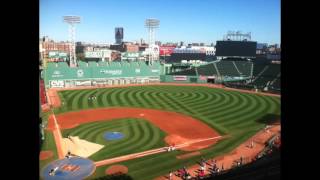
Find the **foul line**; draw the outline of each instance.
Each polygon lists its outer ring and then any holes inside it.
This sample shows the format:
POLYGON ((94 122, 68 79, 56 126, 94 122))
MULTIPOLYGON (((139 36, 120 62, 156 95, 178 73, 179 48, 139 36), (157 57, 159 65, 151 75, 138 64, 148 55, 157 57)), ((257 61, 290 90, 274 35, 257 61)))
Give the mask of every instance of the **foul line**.
MULTIPOLYGON (((161 147, 163 148, 154 149, 137 153, 135 153, 118 157, 95 162, 96 167, 110 164, 124 161, 138 158, 154 154, 165 152, 167 152, 169 147, 161 147)), ((180 144, 175 146, 175 149, 180 149, 184 147, 186 147, 192 144, 210 140, 218 139, 222 137, 223 136, 215 136, 217 137, 210 138, 193 140, 186 143, 180 144)))
POLYGON ((62 143, 62 136, 59 125, 58 124, 54 113, 53 110, 51 110, 52 112, 55 128, 54 127, 53 133, 56 145, 58 156, 59 159, 63 159, 65 155, 63 152, 62 146, 61 141, 62 143))

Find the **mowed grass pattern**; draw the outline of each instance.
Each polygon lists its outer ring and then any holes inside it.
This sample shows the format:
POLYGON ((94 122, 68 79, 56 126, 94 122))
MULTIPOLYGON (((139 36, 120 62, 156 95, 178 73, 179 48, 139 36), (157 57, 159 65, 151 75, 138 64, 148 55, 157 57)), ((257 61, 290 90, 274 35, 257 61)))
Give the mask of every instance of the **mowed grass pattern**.
POLYGON ((144 151, 151 149, 165 146, 163 139, 165 138, 166 134, 157 127, 145 120, 141 119, 119 119, 112 121, 102 121, 90 123, 83 124, 71 129, 63 130, 63 137, 72 136, 79 136, 80 139, 86 140, 90 142, 94 142, 105 146, 98 153, 94 154, 89 158, 94 161, 102 160, 108 158, 116 157, 133 153, 144 151), (106 132, 120 132, 124 134, 124 138, 117 140, 107 140, 103 137, 106 132))
MULTIPOLYGON (((223 135, 229 136, 212 147, 200 151, 203 157, 207 158, 229 152, 265 126, 266 125, 258 121, 267 115, 280 116, 280 98, 243 93, 205 87, 177 86, 140 86, 132 87, 80 90, 64 91, 58 92, 64 104, 61 108, 55 110, 57 114, 72 111, 78 111, 84 109, 107 107, 133 107, 148 108, 179 112, 193 117, 200 120, 216 130, 223 135), (92 101, 87 98, 91 95, 95 95, 97 100, 92 101)), ((134 119, 124 119, 115 121, 90 123, 70 130, 64 130, 63 135, 77 135, 90 141, 103 143, 102 133, 107 130, 123 131, 129 134, 133 133, 129 139, 123 139, 118 145, 115 141, 110 150, 107 148, 89 158, 97 160, 103 157, 113 157, 124 154, 137 152, 164 145, 163 138, 166 135, 157 128, 145 121, 134 119)), ((176 152, 160 154, 120 163, 128 166, 130 175, 135 179, 151 179, 175 169, 180 168, 185 165, 190 165, 195 163, 199 160, 199 156, 181 160, 177 160, 175 156, 183 153, 178 151, 176 152)), ((98 167, 95 174, 90 178, 102 176, 105 170, 108 166, 98 167)))

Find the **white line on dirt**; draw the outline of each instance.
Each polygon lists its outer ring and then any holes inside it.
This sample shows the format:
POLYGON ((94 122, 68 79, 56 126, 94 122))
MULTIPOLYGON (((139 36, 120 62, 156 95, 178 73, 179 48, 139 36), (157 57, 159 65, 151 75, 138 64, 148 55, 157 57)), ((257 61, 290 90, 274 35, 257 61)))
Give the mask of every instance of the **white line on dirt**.
POLYGON ((62 136, 59 125, 58 124, 54 113, 52 109, 52 114, 54 122, 55 127, 53 131, 56 132, 52 134, 57 137, 55 139, 56 145, 56 146, 58 154, 59 159, 60 159, 64 158, 64 154, 63 149, 61 146, 62 146, 62 136), (60 142, 56 142, 57 140, 60 142))
MULTIPOLYGON (((118 157, 109 159, 107 159, 95 162, 95 165, 98 166, 106 165, 123 161, 129 160, 146 156, 159 153, 166 152, 168 152, 167 151, 169 147, 161 147, 163 148, 154 149, 137 153, 135 153, 118 157)), ((211 140, 217 139, 223 137, 221 136, 217 136, 215 137, 203 139, 198 139, 190 141, 186 143, 180 144, 175 146, 176 149, 180 149, 181 148, 186 147, 192 144, 201 142, 211 140)))

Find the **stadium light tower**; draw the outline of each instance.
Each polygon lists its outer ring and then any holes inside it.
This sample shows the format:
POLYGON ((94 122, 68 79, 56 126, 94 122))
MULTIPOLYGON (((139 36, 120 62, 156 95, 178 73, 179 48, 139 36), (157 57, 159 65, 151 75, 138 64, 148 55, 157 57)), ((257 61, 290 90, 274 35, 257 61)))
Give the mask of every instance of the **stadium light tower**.
POLYGON ((149 40, 148 38, 149 42, 149 51, 148 53, 149 57, 149 61, 151 56, 152 61, 154 58, 154 53, 152 53, 152 48, 155 44, 155 29, 159 27, 160 21, 158 19, 154 19, 150 18, 151 19, 146 19, 145 22, 145 26, 148 30, 149 40))
POLYGON ((71 67, 76 67, 77 65, 76 57, 75 46, 75 24, 81 23, 80 22, 80 17, 78 16, 63 16, 64 23, 65 22, 69 24, 69 42, 70 44, 69 48, 70 64, 71 67))
POLYGON ((145 23, 145 27, 148 28, 149 36, 149 45, 154 45, 155 43, 155 29, 159 27, 159 23, 160 21, 156 19, 146 19, 145 23))
POLYGON ((249 40, 250 42, 251 38, 251 32, 245 33, 240 32, 242 31, 228 31, 226 35, 224 36, 224 40, 229 40, 238 41, 249 40))

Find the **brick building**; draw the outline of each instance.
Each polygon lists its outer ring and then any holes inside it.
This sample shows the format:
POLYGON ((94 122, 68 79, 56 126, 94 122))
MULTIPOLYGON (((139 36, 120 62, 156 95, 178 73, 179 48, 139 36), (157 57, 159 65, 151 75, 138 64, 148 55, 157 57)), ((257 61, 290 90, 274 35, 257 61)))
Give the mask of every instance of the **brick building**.
POLYGON ((49 51, 55 51, 64 52, 69 54, 69 51, 71 47, 69 43, 65 42, 61 42, 47 41, 44 41, 40 42, 42 47, 43 53, 42 51, 42 56, 44 59, 48 59, 49 51))

